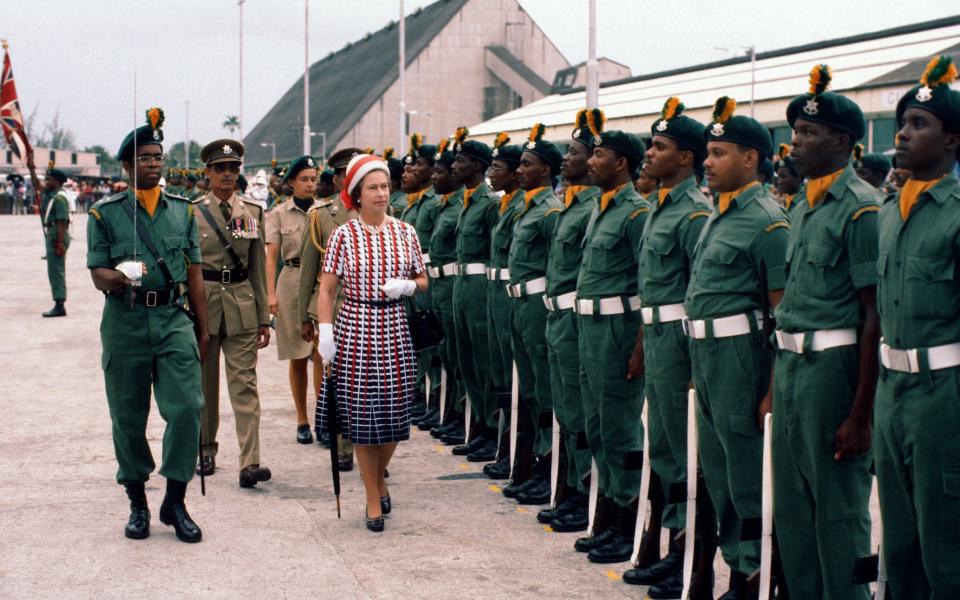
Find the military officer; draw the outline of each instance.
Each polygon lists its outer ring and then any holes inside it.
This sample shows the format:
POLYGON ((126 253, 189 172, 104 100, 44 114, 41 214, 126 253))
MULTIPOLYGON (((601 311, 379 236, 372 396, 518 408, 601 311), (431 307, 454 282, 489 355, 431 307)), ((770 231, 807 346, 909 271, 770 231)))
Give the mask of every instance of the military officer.
MULTIPOLYGON (((511 330, 513 355, 516 364, 521 401, 531 423, 534 435, 521 446, 524 452, 532 452, 533 476, 524 483, 514 482, 502 490, 505 496, 517 499, 522 492, 532 498, 550 497, 550 461, 548 455, 551 447, 553 414, 550 375, 545 336, 546 310, 543 300, 546 287, 547 252, 557 214, 562 205, 553 194, 554 180, 560 173, 562 154, 555 144, 542 138, 546 127, 538 123, 533 126, 523 152, 517 172, 524 192, 523 205, 517 209, 508 259, 510 282, 507 288, 512 302, 511 330)), ((518 433, 525 430, 518 425, 518 433)))
POLYGON ((158 186, 163 162, 162 110, 154 107, 148 111, 148 124, 135 129, 122 141, 117 156, 134 185, 129 190, 98 201, 90 210, 87 226, 87 262, 95 287, 106 295, 101 324, 102 363, 118 468, 116 481, 125 487, 132 511, 124 533, 130 539, 144 539, 150 534, 150 516, 144 486, 155 466, 145 432, 152 386, 161 417, 166 421, 160 472, 167 480, 165 496, 160 511, 160 522, 173 526, 180 541, 199 542, 203 534, 186 510, 184 499, 197 457, 202 400, 200 364, 207 347, 206 297, 203 287, 199 241, 191 203, 162 192, 158 186), (196 330, 183 305, 181 291, 184 284, 196 319, 196 330))
MULTIPOLYGON (((316 315, 320 273, 323 256, 329 237, 335 229, 357 214, 355 210, 348 210, 338 192, 343 188, 347 165, 354 156, 360 153, 359 148, 344 148, 334 153, 327 162, 329 168, 333 170, 333 184, 338 193, 324 198, 307 212, 307 225, 302 237, 299 255, 300 263, 299 284, 297 292, 299 320, 301 324, 301 338, 305 341, 316 344, 315 332, 317 319, 316 315)), ((353 469, 353 445, 342 437, 337 439, 339 468, 347 472, 353 469)), ((322 445, 328 445, 332 443, 326 431, 315 431, 318 441, 322 445)), ((338 298, 337 307, 342 303, 342 292, 338 298)))
POLYGON ((794 207, 799 206, 794 203, 795 196, 800 189, 803 182, 802 178, 798 175, 790 155, 790 147, 786 144, 780 144, 777 157, 774 163, 776 175, 776 189, 784 207, 788 214, 792 215, 794 207))
MULTIPOLYGON (((554 531, 563 532, 584 531, 588 525, 588 482, 591 465, 591 456, 586 443, 583 406, 581 395, 579 337, 574 308, 576 293, 575 289, 583 252, 582 244, 587 224, 600 193, 599 188, 591 185, 587 170, 587 163, 593 147, 593 136, 586 121, 589 112, 595 120, 603 120, 602 111, 581 109, 576 116, 570 143, 561 163, 561 173, 565 185, 562 209, 557 214, 556 223, 550 243, 546 273, 547 283, 544 301, 547 311, 546 338, 554 409, 566 458, 567 473, 560 473, 556 497, 563 499, 555 507, 542 510, 537 516, 539 521, 549 524, 554 531)), ((529 500, 524 494, 519 501, 529 500)))
POLYGON ((221 351, 224 357, 229 395, 234 412, 240 455, 239 485, 246 489, 271 478, 270 469, 261 466, 259 435, 260 408, 256 368, 258 351, 268 346, 270 335, 266 283, 262 207, 235 196, 234 185, 241 168, 244 147, 239 141, 221 138, 208 144, 201 151, 201 160, 206 164, 205 175, 211 182, 211 191, 195 203, 207 297, 208 318, 210 331, 210 350, 203 365, 204 412, 202 422, 203 455, 198 469, 209 475, 214 473, 218 445, 216 438, 219 426, 219 367, 221 351))
POLYGON ((47 274, 55 306, 41 315, 45 317, 61 317, 67 314, 64 305, 66 298, 65 259, 70 242, 69 227, 70 212, 69 201, 61 188, 68 178, 62 170, 54 168, 52 162, 44 180, 44 191, 40 209, 43 216, 43 224, 45 241, 47 274))
MULTIPOLYGON (((651 467, 658 477, 665 492, 675 489, 686 490, 687 436, 687 393, 691 379, 691 366, 687 339, 683 332, 684 304, 697 239, 713 207, 697 186, 695 174, 706 156, 703 124, 683 114, 685 107, 678 97, 670 97, 665 103, 660 116, 651 127, 652 140, 645 154, 644 173, 661 181, 661 187, 651 198, 653 207, 644 224, 640 253, 638 286, 643 305, 641 312, 642 326, 639 330, 629 372, 632 377, 645 374, 645 393, 648 404, 647 432, 651 467)), ((623 577, 627 583, 653 586, 647 593, 651 599, 678 598, 683 589, 682 566, 683 549, 674 541, 686 524, 684 504, 666 502, 661 521, 670 531, 668 554, 664 559, 647 567, 628 570, 623 577)), ((702 564, 711 569, 713 553, 709 553, 709 559, 702 564)), ((713 581, 711 574, 702 574, 703 581, 713 581)), ((666 498, 679 495, 667 493, 666 498)))
POLYGON ((637 294, 639 241, 651 205, 637 195, 629 174, 641 165, 645 148, 640 137, 620 131, 602 131, 602 119, 589 118, 588 124, 593 136, 593 151, 588 163, 588 175, 602 192, 588 224, 583 244, 584 254, 576 288, 581 370, 581 392, 584 407, 586 439, 598 470, 600 498, 592 536, 577 539, 576 551, 587 552, 589 561, 602 563, 623 562, 629 558, 632 550, 638 503, 644 434, 641 420, 644 378, 639 376, 628 379, 628 364, 640 325, 640 299, 637 294))
POLYGON ((736 102, 724 96, 715 103, 712 122, 705 130, 708 154, 704 164, 708 186, 718 194, 715 208, 701 232, 684 303, 694 384, 697 396, 697 421, 703 477, 719 521, 719 541, 725 561, 731 569, 730 588, 722 600, 748 597, 747 578, 759 565, 761 498, 762 419, 772 404, 772 352, 766 340, 772 325, 769 309, 779 303, 785 283, 784 266, 789 223, 783 209, 760 185, 756 176, 761 162, 772 152, 769 131, 753 118, 733 115, 736 102))
POLYGON ((878 299, 882 337, 880 349, 881 369, 874 418, 876 430, 874 450, 883 528, 883 548, 891 595, 898 600, 928 600, 960 597, 960 461, 958 396, 960 385, 960 185, 955 171, 960 145, 960 92, 952 89, 958 72, 948 56, 933 58, 919 82, 899 100, 896 110, 900 141, 896 150, 896 165, 912 173, 898 194, 888 198, 879 210, 878 299))
POLYGON ((876 189, 881 190, 885 183, 888 175, 891 169, 891 161, 884 155, 880 153, 864 153, 864 148, 862 144, 857 144, 854 149, 854 166, 858 176, 876 189))
POLYGON ((787 120, 794 131, 791 154, 794 169, 807 180, 795 199, 798 208, 792 215, 787 252, 787 279, 783 299, 777 307, 773 439, 774 506, 780 553, 787 587, 794 597, 863 600, 871 598, 867 584, 854 585, 851 576, 856 558, 870 553, 870 517, 869 512, 871 423, 878 368, 879 318, 876 311, 877 214, 880 198, 877 191, 857 176, 850 158, 854 145, 867 131, 862 111, 852 100, 827 90, 831 72, 825 64, 814 68, 809 92, 796 97, 787 106, 787 120))

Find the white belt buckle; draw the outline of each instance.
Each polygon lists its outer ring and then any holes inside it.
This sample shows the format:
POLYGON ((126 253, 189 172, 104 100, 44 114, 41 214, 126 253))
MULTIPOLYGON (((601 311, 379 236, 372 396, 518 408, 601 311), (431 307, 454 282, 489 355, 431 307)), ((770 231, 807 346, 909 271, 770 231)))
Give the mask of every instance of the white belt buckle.
POLYGON ((781 331, 777 331, 777 341, 781 349, 795 353, 800 354, 802 353, 803 340, 803 334, 793 334, 781 331))
POLYGON ((147 290, 145 298, 145 305, 148 307, 156 307, 158 303, 158 295, 157 291, 151 290, 147 290))
POLYGON ((904 350, 898 350, 893 348, 885 344, 881 346, 881 353, 886 355, 887 367, 892 370, 910 373, 919 373, 919 368, 916 349, 904 350))

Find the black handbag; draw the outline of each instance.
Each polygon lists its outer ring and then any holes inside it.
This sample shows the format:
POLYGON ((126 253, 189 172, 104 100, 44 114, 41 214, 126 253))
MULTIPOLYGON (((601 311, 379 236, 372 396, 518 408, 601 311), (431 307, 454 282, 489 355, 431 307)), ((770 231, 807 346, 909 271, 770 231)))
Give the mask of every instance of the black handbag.
POLYGON ((409 322, 413 348, 416 353, 436 347, 444 338, 444 334, 442 326, 435 313, 430 309, 414 309, 410 315, 409 322))

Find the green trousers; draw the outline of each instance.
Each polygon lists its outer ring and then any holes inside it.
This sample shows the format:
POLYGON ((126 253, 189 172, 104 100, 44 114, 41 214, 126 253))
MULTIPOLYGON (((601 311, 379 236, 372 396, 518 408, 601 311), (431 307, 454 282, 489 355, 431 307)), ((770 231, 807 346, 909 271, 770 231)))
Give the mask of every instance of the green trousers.
POLYGON ((492 429, 496 428, 496 398, 490 375, 489 334, 487 320, 487 293, 488 281, 484 275, 463 275, 455 279, 453 294, 454 330, 457 341, 457 354, 463 380, 476 422, 492 429))
POLYGON ((787 586, 792 597, 831 600, 870 600, 868 585, 853 585, 851 580, 856 558, 870 554, 870 529, 869 498, 872 481, 869 455, 854 459, 834 461, 836 431, 849 414, 857 386, 858 350, 854 345, 804 355, 783 351, 776 352, 773 436, 774 507, 779 549, 787 586))
MULTIPOLYGON (((439 347, 435 347, 416 353, 417 373, 417 390, 422 393, 426 393, 426 376, 429 372, 432 387, 436 387, 439 383, 440 371, 436 364, 436 358, 440 352, 439 347)), ((415 309, 427 309, 431 308, 433 304, 432 297, 432 289, 428 289, 427 293, 414 295, 409 304, 411 311, 415 309)))
POLYGON ((161 416, 166 421, 160 474, 170 479, 186 482, 192 478, 197 464, 201 410, 203 402, 199 353, 191 321, 180 308, 168 306, 148 308, 136 304, 131 310, 120 300, 109 295, 106 300, 101 323, 102 361, 107 399, 111 418, 115 452, 118 463, 117 481, 121 484, 147 481, 155 466, 145 432, 149 412, 151 387, 161 416))
POLYGON ((546 325, 546 310, 541 294, 512 299, 512 318, 511 322, 512 352, 516 363, 520 391, 535 429, 533 448, 535 454, 543 456, 550 450, 552 443, 552 404, 550 374, 545 333, 546 325))
POLYGON ((509 392, 512 384, 512 367, 513 359, 511 341, 511 315, 512 301, 506 294, 506 288, 503 282, 489 281, 487 291, 487 308, 488 336, 491 372, 491 380, 498 391, 509 392))
POLYGON ((639 495, 644 434, 641 417, 643 404, 644 377, 627 380, 626 376, 629 359, 633 352, 640 321, 640 312, 630 312, 620 315, 578 315, 581 385, 586 434, 591 454, 597 464, 599 476, 599 491, 622 507, 628 506, 639 495))
POLYGON ((763 441, 757 418, 759 404, 769 387, 772 353, 758 333, 732 337, 689 341, 694 385, 697 393, 697 413, 699 452, 703 476, 717 515, 719 527, 719 543, 724 558, 731 569, 749 575, 759 567, 760 540, 741 540, 741 530, 744 520, 761 518, 762 450, 763 441))
POLYGON ((683 333, 681 320, 661 324, 643 326, 645 378, 645 392, 648 405, 647 432, 651 468, 659 477, 668 501, 664 507, 662 518, 663 526, 673 529, 685 528, 686 503, 669 504, 669 493, 672 485, 686 485, 688 392, 691 376, 691 368, 687 336, 683 333))
MULTIPOLYGON (((56 239, 56 228, 52 228, 52 239, 49 234, 45 237, 46 261, 48 280, 51 288, 52 296, 54 301, 65 301, 67 298, 67 293, 65 275, 65 261, 66 255, 62 256, 57 255, 54 248, 54 242, 56 239)), ((67 232, 64 239, 64 246, 69 249, 70 241, 70 237, 67 232)))
MULTIPOLYGON (((464 408, 458 401, 462 394, 462 385, 459 380, 458 358, 453 305, 453 296, 455 281, 455 277, 445 277, 443 278, 430 280, 432 307, 442 325, 444 332, 444 338, 437 350, 440 355, 443 367, 447 374, 448 388, 454 399, 453 408, 457 414, 462 414, 464 408)), ((434 378, 431 374, 431 380, 432 386, 434 378)), ((439 384, 439 372, 436 379, 439 384)))
POLYGON ((546 329, 547 348, 550 370, 554 409, 566 450, 567 462, 566 484, 586 495, 589 491, 587 479, 591 469, 591 456, 588 446, 578 443, 579 438, 585 439, 585 421, 581 391, 579 341, 576 314, 570 309, 548 313, 546 329))
POLYGON ((898 600, 941 600, 960 598, 960 444, 957 439, 960 432, 960 367, 910 374, 881 369, 875 408, 874 454, 883 527, 883 548, 892 597, 898 600))

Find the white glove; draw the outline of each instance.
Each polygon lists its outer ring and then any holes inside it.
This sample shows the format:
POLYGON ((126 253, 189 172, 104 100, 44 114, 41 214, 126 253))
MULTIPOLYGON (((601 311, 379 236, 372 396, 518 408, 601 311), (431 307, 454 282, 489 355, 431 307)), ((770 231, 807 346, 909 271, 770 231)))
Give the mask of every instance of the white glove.
POLYGON ((390 278, 381 287, 382 291, 391 299, 395 299, 401 296, 412 296, 416 290, 416 284, 413 280, 407 279, 396 279, 390 278))
POLYGON ((334 340, 333 329, 333 324, 329 323, 318 323, 318 351, 324 363, 332 363, 336 353, 336 344, 334 340))

